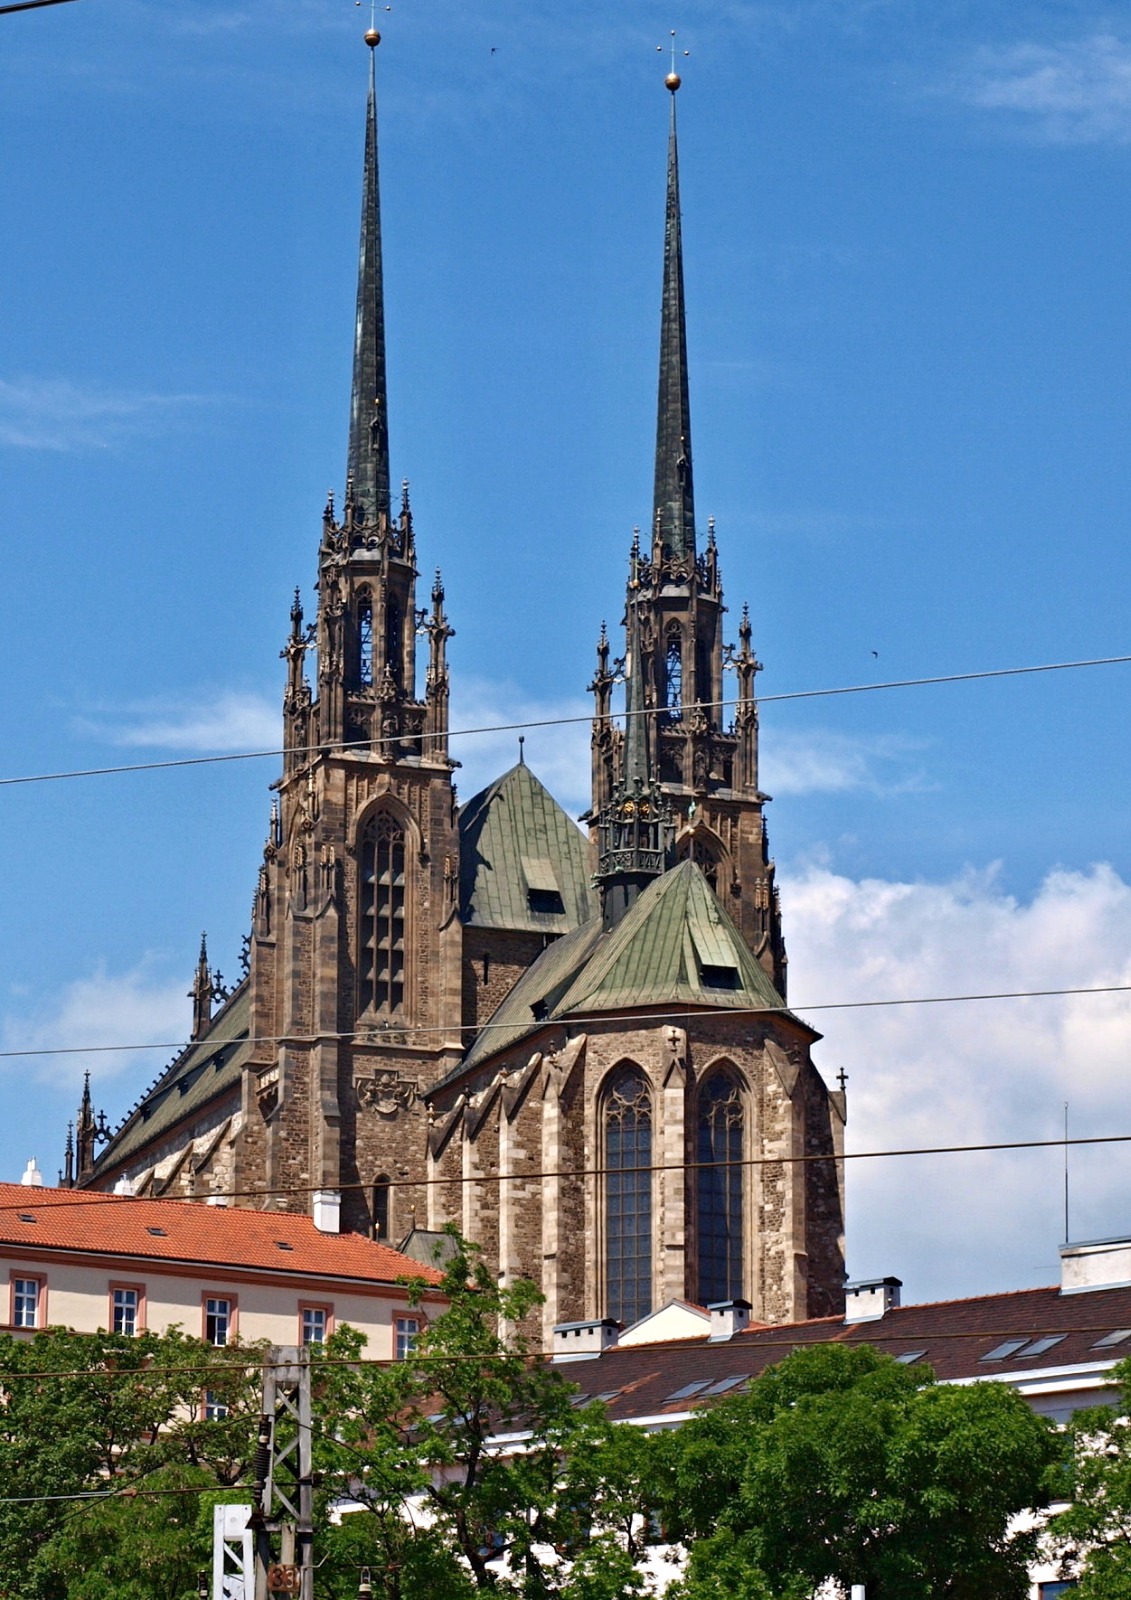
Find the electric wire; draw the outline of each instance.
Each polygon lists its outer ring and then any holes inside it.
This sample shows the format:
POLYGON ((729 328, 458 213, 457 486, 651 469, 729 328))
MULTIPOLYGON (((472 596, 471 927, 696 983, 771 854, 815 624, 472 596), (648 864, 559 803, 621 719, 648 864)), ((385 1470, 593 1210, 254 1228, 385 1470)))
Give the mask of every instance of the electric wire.
MULTIPOLYGON (((1049 1149, 1060 1152, 1067 1148, 1131 1143, 1131 1133, 1024 1140, 1013 1140, 930 1146, 913 1146, 874 1150, 767 1155, 710 1161, 686 1161, 617 1167, 620 1175, 695 1171, 701 1169, 782 1167, 812 1164, 835 1164, 852 1161, 977 1154, 1049 1149)), ((34 1212, 120 1204, 135 1197, 148 1203, 183 1204, 206 1198, 213 1201, 307 1195, 325 1192, 325 1184, 312 1185, 262 1186, 208 1191, 207 1196, 139 1197, 85 1190, 77 1197, 39 1201, 33 1197, 40 1191, 28 1187, 19 1201, 0 1202, 0 1212, 34 1212)), ((386 1188, 414 1190, 569 1179, 602 1178, 607 1170, 598 1166, 547 1170, 468 1174, 461 1173, 428 1178, 381 1179, 386 1188)), ((373 1180, 337 1183, 335 1193, 371 1192, 378 1180, 373 1180)), ((50 1251, 50 1242, 38 1247, 50 1251)), ((162 1256, 162 1261, 179 1258, 162 1256)), ((132 1254, 127 1248, 119 1253, 132 1254)))
MULTIPOLYGON (((23 785, 186 768, 282 757, 290 754, 299 757, 363 750, 376 750, 403 742, 398 735, 382 735, 349 741, 330 741, 289 750, 279 747, 30 774, 0 776, 0 788, 23 785)), ((756 697, 756 706, 900 689, 969 682, 1131 663, 1131 655, 1112 656, 1018 666, 778 693, 756 697)), ((592 723, 592 714, 552 717, 450 730, 443 736, 449 739, 592 723)), ((703 710, 720 710, 740 705, 738 699, 701 702, 703 710)), ((618 711, 617 720, 634 715, 656 717, 655 707, 636 712, 618 711)))
MULTIPOLYGON (((797 1016, 801 1013, 1101 995, 1131 993, 1131 984, 1111 984, 903 997, 797 1004, 718 1007, 728 1017, 784 1015, 797 1016)), ((519 1031, 524 1037, 544 1030, 567 1029, 566 1019, 545 1018, 521 1023, 511 1020, 442 1026, 394 1025, 385 1030, 397 1039, 409 1036, 416 1038, 440 1035, 448 1038, 469 1033, 477 1036, 493 1030, 519 1031)), ((207 1037, 198 1041, 167 1041, 34 1047, 0 1050, 0 1059, 150 1051, 187 1051, 192 1044, 208 1045, 207 1037)), ((380 1044, 382 1039, 371 1037, 373 1030, 326 1030, 315 1034, 241 1035, 229 1040, 216 1040, 206 1053, 212 1057, 221 1050, 263 1045, 312 1046, 329 1042, 360 1039, 365 1043, 380 1044)), ((706 1002, 696 1010, 649 1011, 645 1020, 651 1023, 691 1020, 715 1012, 706 1002)))

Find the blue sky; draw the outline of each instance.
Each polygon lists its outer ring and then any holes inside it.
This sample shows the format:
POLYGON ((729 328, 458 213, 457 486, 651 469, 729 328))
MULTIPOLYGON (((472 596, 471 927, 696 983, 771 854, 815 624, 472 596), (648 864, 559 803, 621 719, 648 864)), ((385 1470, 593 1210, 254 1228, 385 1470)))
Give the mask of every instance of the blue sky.
MULTIPOLYGON (((454 725, 583 713, 599 621, 617 622, 631 527, 649 521, 667 100, 657 48, 673 25, 688 56, 679 106, 698 514, 715 516, 729 602, 751 601, 763 693, 1128 652, 1131 26, 1114 6, 847 0, 691 3, 402 0, 378 12, 393 477, 410 477, 423 571, 442 565, 453 623, 454 725)), ((273 745, 290 592, 311 587, 322 503, 344 472, 368 14, 344 0, 195 0, 179 7, 85 0, 0 20, 0 484, 6 660, 4 775, 273 745)), ((764 707, 763 755, 796 1002, 1127 980, 1131 967, 1130 755, 1124 734, 1128 666, 764 707)), ((272 761, 4 789, 1 1040, 6 1047, 177 1039, 201 927, 221 968, 235 974, 275 770, 272 761)), ((1131 1006, 1095 999, 820 1018, 822 1069, 848 1068, 854 1146, 1055 1135, 1068 1098, 1077 1133, 1131 1131, 1126 1068, 1131 1006)), ((1055 1156, 856 1167, 851 1178, 850 1268, 901 1274, 915 1298, 1046 1280, 1062 1223, 1055 1156)), ((113 1121, 163 1064, 163 1053, 0 1063, 0 1169, 13 1177, 32 1153, 53 1173, 85 1063, 113 1121)), ((1092 1237, 1131 1229, 1117 1157, 1075 1156, 1073 1233, 1092 1237)), ((529 760, 576 811, 585 804, 586 732, 530 733, 529 760)), ((464 796, 512 762, 508 735, 461 743, 464 796)))

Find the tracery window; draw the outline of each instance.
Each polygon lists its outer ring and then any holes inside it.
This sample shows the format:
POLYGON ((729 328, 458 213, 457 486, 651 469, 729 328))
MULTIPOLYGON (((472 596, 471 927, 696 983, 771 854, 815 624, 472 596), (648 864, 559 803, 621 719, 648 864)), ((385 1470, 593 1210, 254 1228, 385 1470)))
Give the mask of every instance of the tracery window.
POLYGON ((401 686, 402 671, 403 633, 401 608, 395 597, 389 596, 386 601, 386 660, 395 684, 401 686))
POLYGON ((718 887, 718 857, 711 844, 696 834, 679 841, 678 852, 679 859, 691 859, 698 865, 711 887, 717 891, 718 887))
POLYGON ((698 1300, 705 1305, 733 1299, 742 1295, 744 1169, 742 1165, 744 1116, 741 1089, 729 1072, 719 1071, 708 1078, 700 1092, 698 1104, 696 1162, 698 1268, 698 1300))
POLYGON ((398 1014, 403 1008, 405 991, 406 842, 404 826, 389 811, 379 811, 369 820, 362 837, 359 972, 359 1010, 398 1014))
POLYGON ((668 720, 678 721, 682 718, 683 695, 682 636, 677 627, 668 636, 665 659, 665 704, 668 720))
POLYGON ((652 1309, 652 1172, 652 1109, 649 1083, 640 1069, 628 1064, 616 1069, 608 1085, 603 1106, 605 1173, 605 1266, 607 1315, 628 1325, 645 1315, 652 1309))
POLYGON ((373 615, 371 598, 365 593, 359 602, 357 618, 359 661, 359 681, 364 686, 371 686, 373 682, 373 615))

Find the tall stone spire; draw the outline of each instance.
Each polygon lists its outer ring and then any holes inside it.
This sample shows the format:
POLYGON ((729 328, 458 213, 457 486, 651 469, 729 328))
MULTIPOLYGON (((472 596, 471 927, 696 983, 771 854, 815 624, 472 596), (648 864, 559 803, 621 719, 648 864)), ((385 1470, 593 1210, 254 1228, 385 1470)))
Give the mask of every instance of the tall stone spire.
POLYGON ((387 413, 387 391, 376 107, 375 52, 381 35, 372 27, 364 36, 371 50, 359 254, 359 269, 347 471, 356 498, 369 521, 389 512, 390 481, 387 413))
POLYGON ((654 531, 665 560, 694 558, 696 547, 682 249, 675 95, 681 80, 673 69, 665 81, 671 94, 671 111, 668 162, 654 503, 654 531))

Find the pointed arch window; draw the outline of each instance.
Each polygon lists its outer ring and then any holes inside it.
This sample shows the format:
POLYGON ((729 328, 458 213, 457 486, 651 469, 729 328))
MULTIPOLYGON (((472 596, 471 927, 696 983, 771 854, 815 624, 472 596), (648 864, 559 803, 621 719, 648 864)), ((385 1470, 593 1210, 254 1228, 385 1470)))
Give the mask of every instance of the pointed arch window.
POLYGON ((605 1176, 605 1270, 607 1315, 628 1325, 637 1321, 652 1309, 652 1172, 652 1102, 649 1084, 643 1072, 629 1063, 616 1069, 607 1086, 603 1107, 603 1133, 605 1176))
POLYGON ((719 861, 718 855, 712 844, 695 833, 679 841, 677 853, 679 860, 691 859, 696 863, 712 888, 718 891, 719 861))
POLYGON ((389 1177, 383 1174, 376 1179, 373 1190, 373 1216, 374 1238, 388 1244, 390 1236, 390 1206, 391 1186, 389 1177))
POLYGON ((683 679, 682 636, 678 627, 672 629, 667 638, 665 658, 665 706, 668 721, 681 721, 683 706, 683 679))
POLYGON ((697 1116, 696 1163, 698 1268, 698 1300, 706 1305, 736 1298, 742 1295, 744 1166, 743 1162, 744 1110, 740 1085, 729 1071, 712 1073, 700 1091, 697 1116))
POLYGON ((403 629, 401 608, 396 597, 390 595, 386 601, 386 660, 395 684, 400 688, 402 680, 403 629))
POLYGON ((378 811, 368 822, 362 836, 359 971, 359 1010, 396 1015, 403 1009, 405 994, 406 913, 406 838, 403 824, 387 811, 378 811))
POLYGON ((359 680, 361 685, 366 687, 373 686, 373 611, 371 597, 364 591, 359 600, 357 615, 358 658, 359 680))

